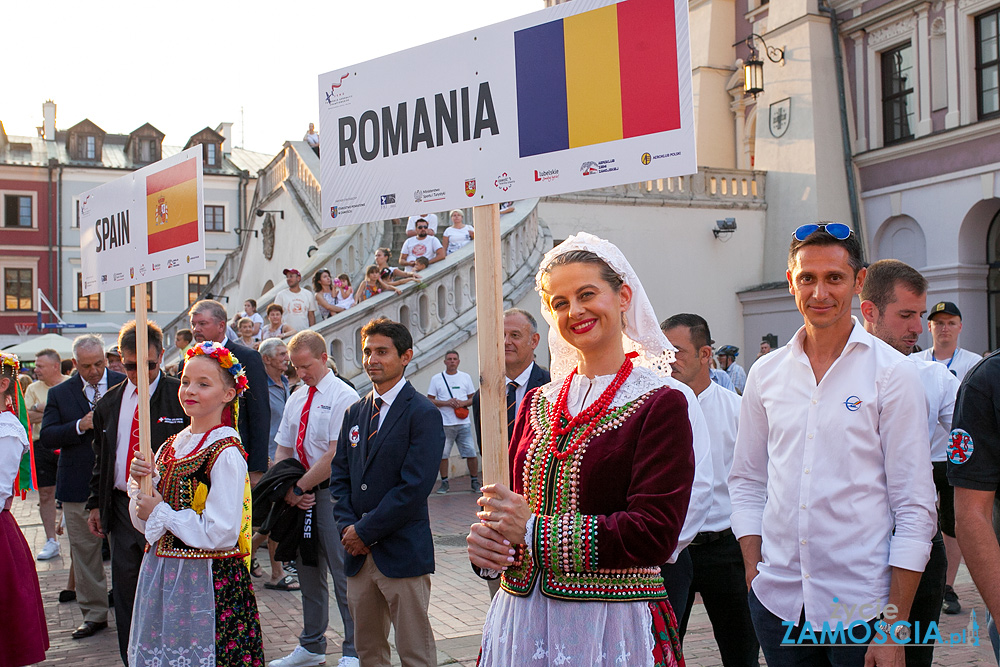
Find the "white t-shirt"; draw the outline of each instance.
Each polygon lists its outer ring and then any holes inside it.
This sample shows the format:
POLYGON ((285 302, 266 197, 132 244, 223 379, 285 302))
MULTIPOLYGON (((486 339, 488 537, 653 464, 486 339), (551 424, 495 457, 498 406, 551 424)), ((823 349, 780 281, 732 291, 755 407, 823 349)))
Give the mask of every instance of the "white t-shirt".
MULTIPOLYGON (((461 371, 457 371, 452 376, 445 373, 438 373, 433 376, 428 386, 428 394, 441 401, 448 400, 453 397, 461 401, 467 400, 476 392, 470 375, 461 371)), ((453 407, 437 407, 442 415, 443 425, 448 426, 470 424, 470 418, 460 419, 456 416, 453 407)))
POLYGON ((464 225, 462 229, 457 229, 454 227, 449 227, 443 232, 443 236, 449 240, 447 251, 449 255, 473 241, 474 228, 469 225, 464 225))
POLYGON ((313 293, 304 287, 298 293, 294 293, 289 289, 281 290, 273 301, 284 309, 283 322, 293 327, 297 332, 309 328, 308 312, 316 312, 317 306, 313 293))
POLYGON ((927 361, 934 361, 942 364, 957 377, 960 382, 964 380, 965 377, 972 368, 982 360, 982 356, 957 346, 955 353, 950 359, 938 359, 935 357, 933 347, 914 353, 914 356, 927 361))
POLYGON ((428 221, 430 234, 435 235, 438 225, 438 216, 434 213, 425 215, 409 216, 406 231, 415 231, 415 224, 417 220, 422 219, 428 221))
POLYGON ((436 252, 443 247, 442 243, 434 236, 428 235, 424 239, 414 236, 407 239, 402 246, 401 253, 406 255, 410 261, 422 256, 430 260, 434 259, 436 252))

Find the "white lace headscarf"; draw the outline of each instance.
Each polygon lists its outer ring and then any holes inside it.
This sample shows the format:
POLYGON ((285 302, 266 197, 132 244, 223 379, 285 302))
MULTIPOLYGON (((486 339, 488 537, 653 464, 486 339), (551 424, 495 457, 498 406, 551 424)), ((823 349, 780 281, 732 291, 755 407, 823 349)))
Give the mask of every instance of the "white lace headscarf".
POLYGON ((563 339, 545 301, 542 280, 548 268, 557 257, 572 251, 590 251, 603 260, 632 290, 631 304, 625 314, 625 328, 623 332, 623 347, 626 353, 634 351, 639 355, 634 362, 636 366, 648 368, 661 377, 669 376, 671 372, 670 363, 675 360, 675 349, 660 329, 654 310, 637 275, 618 247, 611 242, 585 232, 581 232, 568 238, 544 256, 536 277, 536 290, 542 298, 541 313, 549 327, 548 340, 551 360, 550 371, 553 381, 558 382, 570 374, 580 359, 578 351, 563 339))

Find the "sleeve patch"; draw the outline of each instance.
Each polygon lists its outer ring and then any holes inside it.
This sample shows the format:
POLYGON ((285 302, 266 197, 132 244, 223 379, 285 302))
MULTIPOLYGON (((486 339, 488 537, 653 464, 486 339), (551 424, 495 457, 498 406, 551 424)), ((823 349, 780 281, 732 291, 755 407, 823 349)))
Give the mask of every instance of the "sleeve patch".
POLYGON ((972 436, 965 429, 956 428, 951 431, 950 438, 948 443, 947 454, 948 460, 953 464, 960 465, 966 463, 974 452, 974 444, 972 436))

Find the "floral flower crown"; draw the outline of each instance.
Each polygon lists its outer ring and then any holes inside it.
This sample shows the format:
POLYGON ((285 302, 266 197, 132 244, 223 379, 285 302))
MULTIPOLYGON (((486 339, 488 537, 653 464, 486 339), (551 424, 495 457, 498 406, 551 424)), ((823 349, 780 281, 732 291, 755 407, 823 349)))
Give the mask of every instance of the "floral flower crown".
POLYGON ((196 356, 208 356, 217 361, 223 369, 227 370, 234 378, 237 391, 237 396, 241 396, 247 388, 249 384, 246 374, 242 366, 230 350, 221 344, 209 341, 197 343, 186 352, 186 359, 190 359, 196 356))
POLYGON ((8 366, 12 368, 14 378, 16 379, 20 370, 20 365, 19 358, 15 355, 11 353, 6 353, 0 350, 0 366, 8 366))

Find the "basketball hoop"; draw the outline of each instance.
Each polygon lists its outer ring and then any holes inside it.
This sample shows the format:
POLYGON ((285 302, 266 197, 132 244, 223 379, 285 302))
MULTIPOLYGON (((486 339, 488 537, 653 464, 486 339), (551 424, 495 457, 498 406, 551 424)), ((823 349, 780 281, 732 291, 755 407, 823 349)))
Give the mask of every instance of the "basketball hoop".
POLYGON ((15 328, 17 333, 22 339, 26 337, 35 325, 34 323, 15 323, 15 328))

